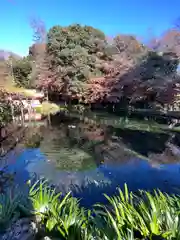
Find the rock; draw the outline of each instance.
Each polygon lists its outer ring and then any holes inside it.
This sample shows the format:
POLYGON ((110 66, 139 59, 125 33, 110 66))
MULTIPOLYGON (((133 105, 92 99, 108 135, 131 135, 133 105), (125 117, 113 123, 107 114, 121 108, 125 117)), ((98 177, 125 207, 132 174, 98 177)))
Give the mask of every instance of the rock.
POLYGON ((44 237, 40 240, 62 240, 59 238, 51 238, 47 236, 44 237))
POLYGON ((40 223, 42 219, 40 215, 36 215, 35 217, 35 221, 37 224, 41 224, 40 223))
POLYGON ((35 222, 34 223, 31 219, 25 218, 21 218, 23 219, 20 219, 16 222, 9 228, 7 230, 0 238, 0 240, 34 240, 36 235, 38 231, 38 229, 35 222))

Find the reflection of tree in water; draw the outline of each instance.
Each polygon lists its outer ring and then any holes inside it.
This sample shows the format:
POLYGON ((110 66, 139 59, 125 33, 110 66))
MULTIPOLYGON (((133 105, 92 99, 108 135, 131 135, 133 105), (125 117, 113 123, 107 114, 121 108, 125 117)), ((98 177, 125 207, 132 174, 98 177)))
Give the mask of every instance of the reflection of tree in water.
MULTIPOLYGON (((172 144, 169 145, 171 137, 171 134, 167 133, 157 133, 141 131, 133 130, 128 130, 116 129, 116 135, 120 137, 122 142, 127 146, 138 154, 145 157, 144 158, 144 159, 148 159, 151 163, 155 164, 174 163, 180 162, 180 148, 178 151, 178 146, 176 146, 176 142, 173 142, 173 146, 172 144), (176 147, 176 150, 171 149, 176 147), (179 150, 179 154, 174 151, 178 152, 179 150)), ((174 134, 177 135, 178 133, 174 134)))
POLYGON ((131 158, 135 156, 137 157, 138 153, 134 152, 127 148, 125 144, 122 141, 118 140, 118 142, 113 139, 113 135, 115 134, 115 129, 111 126, 101 125, 95 122, 79 121, 72 121, 70 122, 64 122, 58 125, 51 127, 51 129, 45 129, 43 134, 45 140, 41 144, 41 148, 44 152, 48 154, 48 158, 51 160, 55 159, 56 163, 58 163, 58 168, 63 169, 75 170, 80 169, 89 169, 89 163, 93 163, 94 168, 95 166, 95 161, 98 165, 102 163, 113 164, 120 164, 125 163, 131 158))
MULTIPOLYGON (((99 124, 94 121, 92 122, 88 122, 70 119, 67 121, 60 120, 58 123, 48 127, 41 128, 39 132, 44 136, 40 146, 41 150, 45 153, 50 162, 47 166, 52 166, 52 178, 55 184, 62 188, 63 192, 71 190, 73 195, 82 198, 82 204, 86 205, 90 205, 96 202, 104 201, 103 195, 104 191, 110 195, 114 194, 118 186, 123 186, 125 180, 133 188, 136 190, 136 185, 141 184, 141 178, 143 187, 149 180, 144 177, 143 179, 143 166, 149 164, 139 160, 138 158, 145 158, 149 157, 150 162, 153 166, 158 163, 164 163, 161 159, 157 159, 158 155, 164 152, 168 155, 166 161, 173 162, 173 157, 169 158, 170 154, 165 151, 166 147, 166 143, 169 138, 169 134, 146 133, 142 131, 128 130, 117 128, 103 124, 99 124), (134 174, 140 177, 140 183, 134 179, 134 174), (54 171, 53 163, 58 170, 54 171), (155 156, 151 154, 155 152, 155 156)), ((152 181, 152 184, 148 187, 156 186, 156 183, 152 181)), ((47 175, 51 177, 51 171, 47 175)))
POLYGON ((176 146, 168 142, 167 142, 165 150, 161 153, 155 153, 157 154, 151 153, 149 154, 149 158, 151 162, 154 166, 157 165, 164 164, 168 164, 179 163, 180 161, 180 149, 176 146))
POLYGON ((99 138, 91 137, 90 138, 89 134, 94 131, 91 131, 91 127, 87 130, 81 123, 77 124, 74 127, 73 123, 69 124, 62 123, 58 126, 54 126, 49 129, 44 129, 43 132, 44 139, 41 143, 41 149, 47 156, 50 161, 55 162, 58 169, 65 170, 82 170, 94 168, 96 167, 95 158, 92 148, 101 140, 99 138))
MULTIPOLYGON (((162 131, 162 129, 157 127, 160 126, 154 122, 150 122, 144 121, 138 121, 133 119, 115 118, 111 117, 111 114, 108 118, 107 114, 103 116, 99 113, 92 116, 90 115, 89 117, 85 116, 79 119, 83 120, 83 124, 87 126, 84 131, 90 127, 95 129, 96 137, 99 130, 100 136, 103 140, 104 145, 98 145, 96 148, 96 152, 100 153, 100 155, 104 155, 104 151, 106 156, 107 154, 108 156, 108 161, 106 157, 105 163, 121 163, 129 160, 127 159, 133 157, 141 158, 149 160, 149 155, 154 154, 160 154, 164 152, 167 147, 166 144, 171 138, 171 134, 167 131, 162 131), (109 153, 114 153, 110 154, 109 153)), ((93 132, 87 133, 88 137, 95 137, 93 132)), ((171 157, 169 160, 173 158, 170 154, 166 157, 171 157)))
POLYGON ((121 137, 122 141, 128 146, 135 151, 136 151, 140 154, 145 155, 143 156, 148 156, 148 154, 152 152, 155 153, 160 153, 164 151, 166 147, 166 142, 167 142, 169 138, 169 134, 161 133, 148 132, 135 130, 130 130, 126 129, 126 130, 116 128, 116 135, 121 137))
POLYGON ((150 160, 153 162, 176 162, 180 160, 172 155, 167 149, 166 143, 168 142, 170 136, 169 134, 128 129, 124 129, 105 124, 100 124, 97 120, 90 121, 87 119, 70 118, 70 117, 64 119, 58 117, 55 122, 52 118, 52 126, 46 127, 42 127, 39 132, 43 135, 43 140, 40 147, 42 151, 47 155, 48 160, 55 164, 58 169, 65 170, 83 170, 96 168, 96 166, 102 163, 109 164, 122 164, 126 163, 133 158, 138 158, 150 160))

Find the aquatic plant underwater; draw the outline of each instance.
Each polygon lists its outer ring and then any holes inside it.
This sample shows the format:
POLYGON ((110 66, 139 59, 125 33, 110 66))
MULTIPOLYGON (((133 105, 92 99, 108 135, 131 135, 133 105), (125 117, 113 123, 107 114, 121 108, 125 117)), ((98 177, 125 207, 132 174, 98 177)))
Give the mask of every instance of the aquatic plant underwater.
POLYGON ((80 206, 78 199, 72 197, 70 193, 64 196, 60 193, 56 193, 56 190, 51 188, 46 181, 38 181, 33 185, 29 187, 28 194, 26 195, 16 191, 16 195, 9 191, 0 194, 0 228, 1 232, 6 231, 10 225, 14 224, 19 218, 28 217, 32 218, 36 216, 39 225, 38 234, 53 237, 58 237, 58 239, 74 239, 91 240, 95 239, 110 240, 112 239, 117 240, 150 239, 180 239, 180 196, 165 194, 158 190, 151 193, 144 191, 139 191, 137 195, 129 191, 126 183, 123 191, 119 189, 117 195, 112 197, 105 195, 108 201, 108 205, 95 204, 91 210, 85 209, 80 206))

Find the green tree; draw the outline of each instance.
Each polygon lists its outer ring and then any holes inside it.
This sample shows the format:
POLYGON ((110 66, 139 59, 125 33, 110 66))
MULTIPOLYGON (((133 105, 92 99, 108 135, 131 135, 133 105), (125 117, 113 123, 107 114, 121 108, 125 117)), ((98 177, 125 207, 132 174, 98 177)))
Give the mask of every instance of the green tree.
POLYGON ((13 62, 13 72, 14 80, 17 85, 17 86, 21 87, 30 88, 31 86, 31 79, 30 75, 32 71, 32 63, 29 58, 30 57, 25 57, 21 59, 13 62))
POLYGON ((104 33, 99 30, 89 26, 82 26, 78 24, 74 24, 67 27, 55 26, 48 31, 47 38, 47 52, 51 59, 50 68, 56 72, 56 79, 54 82, 55 86, 57 86, 59 91, 65 94, 70 95, 76 95, 82 92, 85 86, 86 81, 90 78, 96 76, 100 76, 107 73, 110 69, 107 63, 111 61, 112 57, 108 50, 108 44, 105 37, 104 33))

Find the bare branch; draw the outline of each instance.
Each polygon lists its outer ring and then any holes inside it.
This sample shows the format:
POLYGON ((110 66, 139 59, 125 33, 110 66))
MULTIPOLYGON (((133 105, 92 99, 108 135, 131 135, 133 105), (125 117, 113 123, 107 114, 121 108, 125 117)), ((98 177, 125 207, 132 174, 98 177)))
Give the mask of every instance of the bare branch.
POLYGON ((33 41, 36 43, 45 43, 46 41, 46 37, 47 33, 46 28, 44 21, 39 18, 35 17, 34 17, 30 19, 30 25, 33 30, 33 41))

